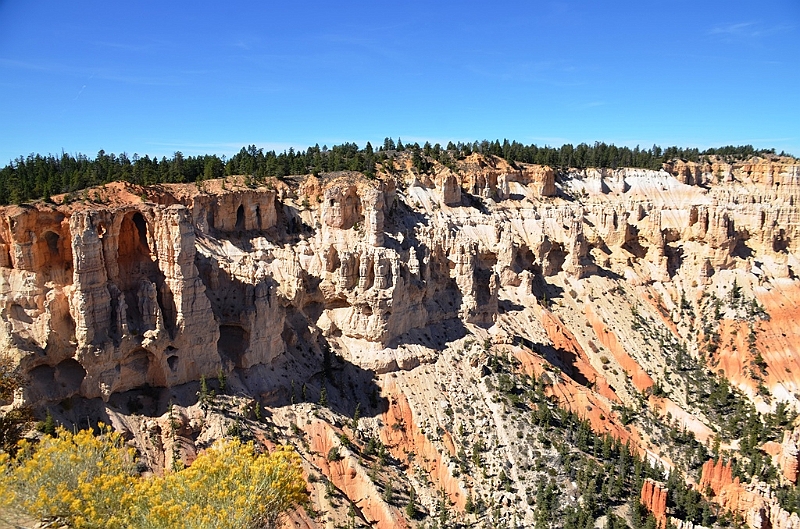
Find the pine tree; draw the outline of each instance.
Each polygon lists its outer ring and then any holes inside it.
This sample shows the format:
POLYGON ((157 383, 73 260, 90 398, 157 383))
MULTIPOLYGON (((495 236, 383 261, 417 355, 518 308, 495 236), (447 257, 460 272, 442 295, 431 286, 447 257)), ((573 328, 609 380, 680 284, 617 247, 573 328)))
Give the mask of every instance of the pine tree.
POLYGON ((217 376, 219 387, 220 392, 224 392, 226 387, 226 383, 227 379, 225 374, 221 367, 218 371, 217 376))
POLYGON ((56 436, 56 427, 54 419, 51 413, 49 408, 48 408, 45 420, 42 429, 43 433, 52 437, 56 436))
POLYGON ((200 385, 200 389, 197 395, 199 404, 204 410, 208 402, 209 396, 207 381, 205 376, 201 374, 200 385))
POLYGON ((474 513, 476 509, 475 510, 475 505, 471 489, 468 493, 465 504, 465 511, 470 514, 474 513))
POLYGON ((417 511, 415 503, 415 492, 412 487, 409 492, 409 500, 405 508, 406 515, 409 519, 413 519, 417 516, 417 511))
POLYGON ((383 497, 384 501, 389 504, 391 504, 394 498, 394 494, 393 487, 391 482, 387 482, 384 490, 383 497))

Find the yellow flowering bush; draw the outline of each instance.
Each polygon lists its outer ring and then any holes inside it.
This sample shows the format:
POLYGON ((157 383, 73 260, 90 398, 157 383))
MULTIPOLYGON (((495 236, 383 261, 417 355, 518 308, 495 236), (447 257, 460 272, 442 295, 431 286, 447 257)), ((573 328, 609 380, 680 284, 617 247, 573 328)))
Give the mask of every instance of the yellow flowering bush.
POLYGON ((133 526, 145 529, 169 527, 233 529, 255 527, 274 527, 281 515, 306 498, 306 487, 297 453, 289 447, 279 447, 269 455, 256 455, 252 444, 243 444, 237 440, 220 441, 196 459, 190 467, 159 479, 143 480, 138 483, 137 495, 146 501, 137 502, 132 522, 133 526))
POLYGON ((101 435, 96 436, 86 429, 74 434, 62 428, 57 429, 57 437, 45 436, 37 446, 25 441, 20 442, 16 457, 13 461, 7 458, 1 462, 0 488, 7 491, 4 498, 37 518, 61 518, 72 521, 75 527, 121 527, 124 521, 119 519, 132 489, 134 465, 133 451, 123 447, 121 436, 101 424, 101 435), (94 522, 103 519, 101 525, 94 522))
POLYGON ((221 528, 242 529, 275 527, 281 515, 305 499, 306 493, 299 457, 290 447, 278 447, 272 454, 257 454, 252 444, 223 440, 199 456, 190 467, 164 476, 144 479, 135 474, 133 452, 123 446, 121 436, 104 426, 99 437, 86 430, 74 434, 59 428, 57 438, 45 437, 37 447, 23 441, 15 459, 0 453, 0 501, 17 507, 39 518, 61 518, 75 528, 221 528))

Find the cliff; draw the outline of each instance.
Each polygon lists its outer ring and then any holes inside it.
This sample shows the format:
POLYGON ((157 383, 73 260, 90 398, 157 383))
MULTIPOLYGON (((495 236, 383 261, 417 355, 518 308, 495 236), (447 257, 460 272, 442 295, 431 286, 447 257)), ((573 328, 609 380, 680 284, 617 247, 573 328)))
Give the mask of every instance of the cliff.
MULTIPOLYGON (((797 164, 754 159, 742 164, 673 162, 660 171, 627 168, 559 171, 475 154, 446 167, 434 161, 424 174, 414 169, 409 153, 396 153, 394 166, 372 179, 349 172, 251 181, 239 178, 145 188, 117 183, 92 191, 92 201, 41 203, 0 209, 0 341, 28 380, 15 402, 53 411, 62 423, 79 423, 82 414, 110 418, 141 444, 155 470, 176 450, 188 461, 213 435, 224 435, 230 424, 196 402, 199 379, 227 379, 230 394, 247 400, 247 418, 261 405, 277 430, 253 426, 254 432, 295 444, 303 451, 308 472, 325 476, 342 497, 358 504, 358 515, 387 527, 409 523, 397 502, 375 500, 386 491, 380 480, 393 480, 405 501, 414 493, 421 516, 433 515, 444 504, 465 521, 490 515, 464 513, 468 497, 505 507, 500 519, 534 523, 536 483, 551 479, 561 488, 566 506, 584 501, 540 422, 533 424, 523 410, 559 418, 563 409, 588 422, 593 432, 618 439, 662 470, 701 465, 669 439, 687 428, 709 447, 724 425, 707 403, 714 377, 723 377, 762 414, 800 405, 796 345, 800 340, 796 315, 799 230, 797 164), (361 449, 379 440, 399 469, 369 477, 371 461, 356 451, 335 462, 324 457, 345 434, 361 449), (144 431, 164 432, 166 405, 172 399, 187 417, 180 447, 148 441, 144 431), (319 420, 308 407, 325 396, 335 411, 319 420), (344 427, 359 409, 356 429, 344 427), (132 420, 137 413, 163 423, 132 420)), ((755 509, 776 528, 796 527, 795 517, 732 480, 725 469, 704 469, 700 489, 710 488, 721 506, 746 513, 755 528, 755 509)), ((797 481, 797 437, 786 424, 778 460, 784 485, 797 481)), ((643 504, 665 521, 667 491, 648 480, 641 492, 643 504)), ((316 507, 345 512, 328 504, 319 480, 316 507)))

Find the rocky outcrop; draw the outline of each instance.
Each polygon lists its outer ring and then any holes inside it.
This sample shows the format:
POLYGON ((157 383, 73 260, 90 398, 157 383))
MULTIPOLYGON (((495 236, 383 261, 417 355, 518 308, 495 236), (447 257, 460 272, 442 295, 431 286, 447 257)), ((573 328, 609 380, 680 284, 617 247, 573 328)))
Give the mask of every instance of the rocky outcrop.
POLYGON ((486 157, 474 154, 458 162, 458 172, 461 176, 461 186, 463 190, 473 195, 485 198, 497 198, 503 200, 511 198, 512 192, 510 183, 516 183, 527 188, 537 197, 551 197, 556 195, 555 172, 551 167, 538 165, 517 163, 512 165, 502 159, 494 157, 486 157))
MULTIPOLYGON (((720 429, 701 406, 691 373, 722 374, 763 412, 773 411, 778 401, 797 406, 800 284, 797 280, 799 228, 797 166, 780 162, 699 166, 677 163, 660 171, 623 168, 560 171, 477 154, 420 172, 409 153, 393 153, 395 170, 369 178, 350 172, 254 181, 241 178, 144 188, 121 184, 96 191, 100 201, 6 207, 0 211, 0 342, 30 381, 17 400, 55 408, 67 400, 107 401, 108 409, 137 404, 145 387, 178 393, 201 378, 229 377, 236 392, 257 398, 275 414, 300 398, 316 401, 326 387, 349 416, 370 400, 369 435, 385 444, 432 513, 442 488, 458 511, 471 493, 518 511, 523 525, 535 522, 534 492, 522 484, 558 479, 566 502, 578 501, 566 473, 558 474, 556 449, 530 425, 514 425, 525 409, 551 415, 569 409, 597 433, 613 435, 656 466, 680 468, 687 456, 659 443, 679 431, 690 431, 707 447, 720 429), (471 448, 486 439, 492 448, 473 457, 487 466, 486 477, 469 466, 471 448), (499 488, 490 479, 501 472, 516 485, 499 488), (534 404, 529 390, 535 386, 545 402, 534 404), (543 469, 552 463, 556 475, 546 476, 543 469)), ((754 527, 792 528, 793 519, 757 483, 741 485, 726 464, 709 462, 699 486, 726 507, 743 513, 754 527)), ((321 453, 341 443, 342 428, 333 414, 324 420, 291 419, 310 435, 308 461, 348 496, 376 494, 356 452, 331 465, 321 453)), ((790 433, 769 448, 788 483, 798 480, 797 435, 790 433)), ((387 526, 404 523, 396 505, 372 500, 363 506, 364 516, 387 526)), ((666 519, 665 489, 650 481, 641 492, 643 501, 662 521, 666 519)), ((179 433, 188 447, 204 428, 188 413, 179 433)), ((164 423, 132 428, 163 436, 164 423)), ((194 449, 168 448, 183 456, 190 460, 194 449)))
POLYGON ((800 520, 796 513, 790 513, 783 509, 768 488, 757 483, 742 485, 738 477, 732 478, 731 464, 709 460, 703 467, 700 484, 701 490, 710 489, 716 502, 726 509, 742 514, 745 520, 752 529, 765 529, 769 528, 794 529, 800 526, 800 520))
POLYGON ((726 463, 721 459, 717 461, 709 460, 703 466, 699 486, 701 490, 710 489, 715 496, 719 496, 723 488, 733 484, 734 480, 732 474, 732 468, 730 463, 726 463))
POLYGON ((236 232, 266 230, 273 227, 277 223, 276 192, 269 190, 249 190, 231 190, 230 192, 206 193, 199 194, 193 197, 190 206, 194 223, 202 233, 208 233, 212 230, 227 234, 236 232))
POLYGON ((441 189, 442 199, 445 204, 449 206, 461 206, 462 192, 460 183, 457 176, 454 173, 448 172, 442 178, 441 189))
MULTIPOLYGON (((745 261, 750 243, 768 256, 760 273, 783 277, 791 274, 788 256, 795 243, 799 221, 783 207, 717 204, 694 185, 713 181, 704 176, 710 169, 677 163, 660 172, 636 169, 584 170, 567 175, 573 189, 582 187, 598 199, 586 205, 558 200, 554 171, 549 167, 519 164, 476 154, 458 162, 456 171, 438 165, 429 176, 416 176, 412 187, 390 178, 369 181, 352 172, 322 179, 311 176, 293 189, 282 181, 259 187, 207 182, 200 186, 163 186, 159 192, 126 190, 127 196, 146 195, 151 202, 128 204, 104 195, 112 206, 25 206, 5 208, 0 221, 0 263, 4 264, 6 340, 18 349, 26 371, 36 370, 29 400, 68 395, 104 396, 144 384, 173 386, 222 369, 246 368, 271 362, 285 351, 319 335, 339 340, 352 357, 379 371, 416 365, 416 360, 386 348, 408 332, 452 319, 491 327, 500 312, 499 292, 537 276, 583 280, 606 270, 635 275, 639 280, 666 283, 679 271, 707 286, 719 271, 735 268, 745 261), (462 192, 514 205, 523 197, 544 202, 532 212, 513 206, 481 212, 467 205, 462 192), (452 209, 443 217, 432 215, 438 200, 452 209), (46 391, 52 380, 66 378, 59 392, 46 391), (680 258, 688 244, 696 247, 694 259, 680 258), (419 207, 421 217, 401 213, 401 209, 419 207)), ((777 191, 764 185, 770 175, 785 202, 794 200, 795 167, 752 164, 730 169, 731 178, 758 184, 754 196, 777 191)), ((642 371, 602 325, 594 321, 595 333, 629 374, 642 371)), ((639 390, 650 386, 647 374, 636 374, 639 390)))
POLYGON ((701 162, 688 162, 680 159, 671 161, 664 164, 664 169, 684 184, 693 185, 704 185, 737 181, 771 186, 776 184, 795 184, 797 178, 796 165, 791 158, 783 157, 773 157, 769 159, 754 157, 749 160, 729 163, 719 157, 713 157, 701 162))
POLYGON ((777 457, 777 463, 787 481, 793 484, 797 484, 798 479, 798 475, 800 471, 800 449, 798 449, 798 442, 800 442, 800 431, 796 429, 793 431, 785 431, 783 440, 780 446, 780 451, 777 457))
POLYGON ((660 526, 665 526, 667 518, 667 499, 668 489, 662 484, 654 481, 648 478, 644 480, 642 488, 640 501, 643 506, 654 515, 660 526))

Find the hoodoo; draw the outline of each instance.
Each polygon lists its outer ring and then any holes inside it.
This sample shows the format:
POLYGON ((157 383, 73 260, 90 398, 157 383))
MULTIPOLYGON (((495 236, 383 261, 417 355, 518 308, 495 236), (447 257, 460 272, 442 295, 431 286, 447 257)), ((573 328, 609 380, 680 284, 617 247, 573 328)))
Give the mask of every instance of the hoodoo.
POLYGON ((387 152, 369 175, 348 171, 279 178, 241 177, 145 187, 119 182, 92 189, 83 200, 67 197, 0 209, 0 340, 23 384, 2 410, 23 406, 68 426, 110 422, 137 449, 141 468, 158 473, 178 461, 188 464, 217 437, 236 436, 268 446, 291 443, 301 455, 311 491, 311 502, 292 517, 305 528, 357 520, 380 527, 402 527, 435 520, 544 527, 554 515, 578 528, 606 515, 645 525, 649 512, 660 527, 722 525, 742 520, 754 529, 797 529, 798 430, 794 420, 800 401, 800 227, 798 165, 793 158, 770 156, 738 160, 706 155, 700 162, 671 160, 659 170, 637 168, 559 169, 474 153, 442 162, 412 149, 387 152))

